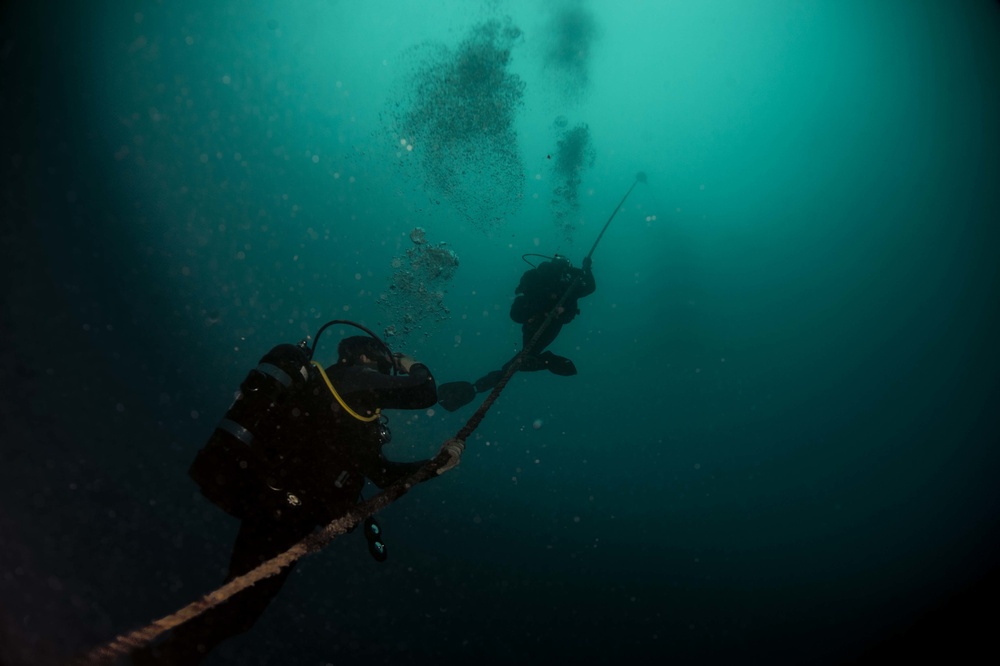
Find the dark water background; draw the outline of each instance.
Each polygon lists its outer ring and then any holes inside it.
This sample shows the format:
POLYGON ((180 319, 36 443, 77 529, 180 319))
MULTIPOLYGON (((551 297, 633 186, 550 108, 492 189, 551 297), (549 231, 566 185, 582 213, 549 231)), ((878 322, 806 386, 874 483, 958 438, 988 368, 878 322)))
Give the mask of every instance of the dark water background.
MULTIPOLYGON (((598 288, 551 349, 575 359, 578 377, 518 376, 474 436, 459 470, 416 489, 382 514, 391 560, 378 566, 355 533, 304 561, 253 631, 212 653, 210 664, 619 663, 640 657, 674 663, 840 663, 914 653, 958 660, 987 642, 996 619, 998 376, 1000 117, 1000 6, 994 2, 591 2, 587 3, 443 2, 163 3, 115 2, 5 4, 2 15, 3 194, 0 337, 0 664, 50 664, 174 611, 219 584, 237 524, 200 497, 185 471, 248 369, 276 342, 297 341, 331 318, 350 317, 380 330, 396 316, 375 305, 418 224, 461 257, 445 298, 452 315, 393 342, 429 364, 440 381, 474 378, 510 357, 520 336, 506 315, 525 252, 564 252, 578 263, 639 169, 650 178, 630 196, 593 257, 598 288), (453 50, 478 24, 507 16, 519 29, 509 67, 526 85, 515 115, 521 192, 464 183, 486 203, 522 202, 502 221, 484 227, 423 181, 421 167, 396 146, 390 120, 413 71, 412 48, 453 50), (554 223, 552 156, 561 117, 589 129, 593 162, 582 167, 571 234, 554 223)), ((393 458, 430 456, 468 413, 395 415, 393 458)))

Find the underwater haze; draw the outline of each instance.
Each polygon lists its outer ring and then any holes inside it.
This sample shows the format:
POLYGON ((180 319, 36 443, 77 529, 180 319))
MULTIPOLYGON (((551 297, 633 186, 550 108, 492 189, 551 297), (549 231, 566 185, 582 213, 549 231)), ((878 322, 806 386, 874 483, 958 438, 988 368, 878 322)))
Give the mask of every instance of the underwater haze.
MULTIPOLYGON (((171 1, 5 3, 0 46, 3 176, 0 337, 0 665, 59 664, 181 609, 221 585, 239 523, 206 500, 186 472, 247 374, 273 345, 310 338, 329 319, 355 320, 430 367, 438 383, 475 380, 519 350, 522 331, 507 315, 528 255, 566 255, 577 267, 591 250, 597 287, 549 349, 574 361, 579 374, 517 373, 469 440, 460 467, 412 490, 379 514, 390 556, 379 565, 355 532, 304 558, 254 628, 214 649, 204 664, 541 664, 545 663, 800 664, 876 663, 916 655, 957 664, 984 650, 993 654, 998 584, 1000 341, 1000 3, 988 0, 759 0, 565 0, 171 1)), ((429 458, 470 419, 482 396, 468 408, 391 413, 393 460, 429 458)), ((337 338, 358 332, 340 324, 325 333, 316 356, 333 363, 337 338)))

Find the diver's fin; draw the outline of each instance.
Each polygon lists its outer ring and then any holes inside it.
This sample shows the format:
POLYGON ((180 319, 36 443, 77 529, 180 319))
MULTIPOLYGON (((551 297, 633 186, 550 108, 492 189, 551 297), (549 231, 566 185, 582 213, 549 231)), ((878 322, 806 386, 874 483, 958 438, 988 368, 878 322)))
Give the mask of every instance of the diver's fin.
POLYGON ((522 357, 518 370, 524 372, 532 372, 547 369, 545 362, 544 355, 537 355, 527 354, 522 357))
POLYGON ((473 387, 476 392, 480 393, 492 390, 502 378, 504 374, 504 370, 495 370, 480 378, 477 379, 473 387))
POLYGON ((568 358, 556 355, 549 351, 545 351, 537 357, 544 362, 544 367, 554 374, 562 376, 571 376, 577 374, 577 370, 573 362, 568 358))
POLYGON ((475 386, 469 382, 459 381, 441 384, 437 386, 438 404, 447 411, 455 411, 469 403, 474 399, 477 393, 475 386))

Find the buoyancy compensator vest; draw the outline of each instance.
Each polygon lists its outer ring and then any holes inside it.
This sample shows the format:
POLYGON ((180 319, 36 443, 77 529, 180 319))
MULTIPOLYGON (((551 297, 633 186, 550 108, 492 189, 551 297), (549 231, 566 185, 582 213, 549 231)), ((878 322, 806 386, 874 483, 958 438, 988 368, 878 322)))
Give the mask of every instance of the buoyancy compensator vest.
POLYGON ((240 519, 260 503, 261 496, 269 492, 264 482, 270 465, 264 446, 281 426, 281 407, 307 384, 310 377, 311 351, 304 341, 299 344, 280 344, 269 351, 243 381, 234 401, 203 448, 198 453, 188 472, 205 497, 228 513, 240 519))

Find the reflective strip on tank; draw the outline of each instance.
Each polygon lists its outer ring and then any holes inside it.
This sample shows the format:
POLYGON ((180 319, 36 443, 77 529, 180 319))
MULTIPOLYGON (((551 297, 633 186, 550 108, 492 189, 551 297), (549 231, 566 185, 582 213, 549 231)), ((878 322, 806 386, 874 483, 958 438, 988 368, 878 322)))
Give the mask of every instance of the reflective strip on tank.
POLYGON ((217 426, 217 429, 221 430, 230 434, 243 443, 250 446, 254 438, 253 433, 239 424, 229 419, 222 419, 217 426))
POLYGON ((292 383, 292 378, 282 369, 270 363, 261 363, 257 366, 256 370, 261 373, 272 377, 288 388, 292 383))

